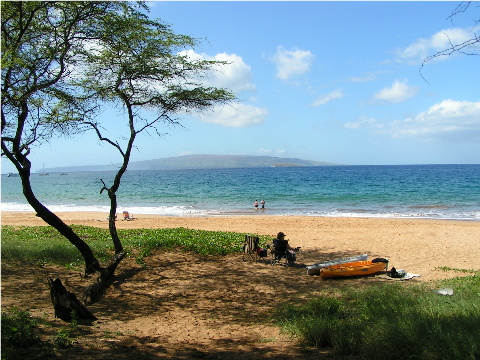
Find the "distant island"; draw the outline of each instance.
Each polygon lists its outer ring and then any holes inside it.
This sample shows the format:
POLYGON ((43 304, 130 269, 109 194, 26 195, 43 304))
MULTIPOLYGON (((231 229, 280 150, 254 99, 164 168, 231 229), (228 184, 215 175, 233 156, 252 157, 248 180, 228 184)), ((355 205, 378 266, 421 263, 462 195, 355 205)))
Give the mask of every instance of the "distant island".
MULTIPOLYGON (((245 168, 268 167, 287 167, 310 166, 327 166, 338 165, 333 163, 313 161, 294 158, 284 158, 265 156, 231 155, 184 155, 186 156, 173 157, 142 161, 132 162, 128 165, 128 170, 163 170, 186 169, 204 169, 227 168, 245 168)), ((90 165, 52 168, 47 168, 36 171, 38 172, 56 172, 63 173, 87 171, 116 171, 120 165, 110 164, 108 165, 90 165)))

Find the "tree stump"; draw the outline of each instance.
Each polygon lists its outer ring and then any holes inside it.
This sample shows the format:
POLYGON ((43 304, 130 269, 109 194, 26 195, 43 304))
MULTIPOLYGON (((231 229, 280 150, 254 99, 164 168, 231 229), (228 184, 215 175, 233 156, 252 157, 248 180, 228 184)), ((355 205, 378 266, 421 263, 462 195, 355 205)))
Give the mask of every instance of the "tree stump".
POLYGON ((52 303, 54 308, 55 316, 69 323, 75 316, 77 319, 90 320, 98 320, 77 298, 74 293, 69 292, 63 285, 59 278, 53 280, 49 277, 48 281, 50 288, 50 292, 52 303))

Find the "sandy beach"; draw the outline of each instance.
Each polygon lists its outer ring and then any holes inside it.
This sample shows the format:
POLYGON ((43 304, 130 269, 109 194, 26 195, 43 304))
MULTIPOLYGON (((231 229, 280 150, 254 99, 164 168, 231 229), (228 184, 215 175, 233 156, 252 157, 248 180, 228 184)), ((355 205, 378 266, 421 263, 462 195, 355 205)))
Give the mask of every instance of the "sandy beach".
MULTIPOLYGON (((366 253, 371 257, 381 257, 388 258, 391 266, 421 275, 422 282, 459 275, 459 273, 439 271, 438 267, 446 267, 462 269, 480 269, 480 222, 413 219, 349 218, 300 217, 292 216, 236 216, 214 217, 172 217, 131 214, 136 218, 132 221, 123 221, 120 214, 116 224, 119 229, 134 228, 172 228, 183 227, 193 229, 236 232, 275 236, 278 231, 283 231, 293 246, 298 246, 302 248, 298 258, 300 263, 308 265, 332 258, 366 253)), ((57 214, 68 224, 85 225, 108 228, 107 214, 91 212, 66 212, 57 214)), ((45 223, 33 213, 15 212, 2 212, 2 225, 45 225, 45 223)))
MULTIPOLYGON (((229 231, 273 236, 282 230, 293 245, 302 247, 294 267, 271 266, 268 260, 244 262, 240 254, 218 257, 203 257, 192 254, 158 252, 146 258, 143 267, 131 257, 125 258, 117 269, 115 279, 103 298, 88 307, 98 318, 94 326, 83 326, 74 346, 58 350, 60 357, 74 360, 124 358, 179 359, 195 358, 253 360, 259 359, 352 360, 330 354, 328 349, 309 348, 297 340, 282 332, 276 324, 273 314, 278 302, 300 304, 313 297, 328 294, 337 288, 370 286, 378 282, 393 282, 375 277, 328 280, 306 274, 305 265, 329 259, 365 253, 371 257, 390 258, 390 265, 422 276, 400 283, 407 286, 420 282, 435 286, 434 280, 466 275, 455 271, 442 271, 437 268, 480 269, 480 222, 423 220, 270 216, 187 217, 135 216, 135 220, 129 221, 117 220, 117 228, 169 228, 184 227, 194 229, 229 231)), ((51 265, 17 265, 2 263, 2 310, 13 306, 28 311, 34 316, 47 317, 54 325, 43 328, 51 336, 66 324, 62 321, 55 320, 46 279, 50 277, 60 277, 70 291, 80 296, 90 280, 82 277, 81 272, 51 265)), ((68 224, 79 224, 107 228, 106 213, 67 212, 57 214, 68 224)), ((2 225, 45 225, 43 221, 31 213, 3 212, 2 225)))

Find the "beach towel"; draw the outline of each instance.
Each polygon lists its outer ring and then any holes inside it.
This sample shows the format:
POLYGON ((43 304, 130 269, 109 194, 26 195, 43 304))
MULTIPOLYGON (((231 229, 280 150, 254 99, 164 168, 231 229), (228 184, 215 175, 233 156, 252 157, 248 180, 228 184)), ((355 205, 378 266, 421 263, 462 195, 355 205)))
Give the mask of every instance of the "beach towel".
MULTIPOLYGON (((400 281, 407 280, 411 279, 415 277, 419 277, 422 275, 410 273, 406 272, 405 275, 405 276, 398 278, 392 277, 386 274, 377 275, 376 277, 378 278, 390 280, 398 280, 400 281)), ((405 270, 397 270, 397 272, 403 271, 405 270)))

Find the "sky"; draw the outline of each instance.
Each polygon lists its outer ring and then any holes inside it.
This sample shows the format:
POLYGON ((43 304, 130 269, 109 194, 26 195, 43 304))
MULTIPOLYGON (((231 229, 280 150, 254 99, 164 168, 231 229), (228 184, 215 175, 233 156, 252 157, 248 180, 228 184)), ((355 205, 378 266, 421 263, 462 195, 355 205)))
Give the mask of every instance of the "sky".
MULTIPOLYGON (((165 134, 159 137, 151 133, 138 137, 131 162, 192 154, 255 155, 297 158, 348 165, 445 164, 480 164, 480 57, 457 54, 430 61, 421 67, 425 58, 447 48, 450 42, 460 43, 480 33, 474 22, 480 12, 478 7, 449 19, 459 2, 399 2, 247 1, 230 2, 216 1, 149 1, 151 17, 163 20, 177 33, 201 39, 201 44, 188 52, 191 56, 228 61, 229 65, 208 78, 209 85, 230 88, 238 99, 228 106, 204 114, 178 117, 182 126, 165 128, 165 134)), ((87 133, 68 139, 56 139, 32 151, 33 170, 63 166, 120 163, 120 155, 111 147, 99 144, 93 133, 87 133)), ((111 125, 111 135, 119 138, 128 131, 119 125, 118 111, 100 115, 111 125)), ((14 171, 14 167, 2 158, 2 173, 14 171)))

